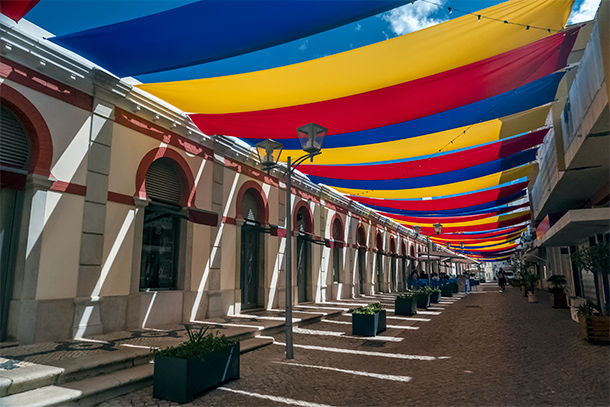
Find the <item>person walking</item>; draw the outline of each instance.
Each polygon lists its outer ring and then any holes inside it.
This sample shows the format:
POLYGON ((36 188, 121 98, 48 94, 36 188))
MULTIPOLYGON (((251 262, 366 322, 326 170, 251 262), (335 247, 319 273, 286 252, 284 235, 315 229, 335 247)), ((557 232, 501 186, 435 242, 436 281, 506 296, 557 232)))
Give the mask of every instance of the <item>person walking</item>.
POLYGON ((497 274, 498 282, 500 288, 500 292, 502 292, 505 290, 507 279, 506 275, 503 269, 504 268, 500 268, 497 274))

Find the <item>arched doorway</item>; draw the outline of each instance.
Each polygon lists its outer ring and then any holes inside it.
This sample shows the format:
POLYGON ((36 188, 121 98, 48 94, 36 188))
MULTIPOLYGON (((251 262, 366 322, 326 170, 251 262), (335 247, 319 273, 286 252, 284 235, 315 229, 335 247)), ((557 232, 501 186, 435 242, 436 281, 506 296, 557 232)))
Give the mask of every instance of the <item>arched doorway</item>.
POLYGON ((366 258, 366 238, 363 226, 359 226, 357 230, 358 256, 358 276, 359 288, 358 292, 361 294, 365 294, 366 258))
POLYGON ((241 298, 241 310, 260 308, 262 296, 261 280, 262 260, 261 252, 262 248, 261 241, 261 230, 260 226, 263 219, 263 207, 259 191, 253 188, 248 188, 241 197, 241 205, 240 209, 242 217, 245 221, 241 229, 241 261, 240 276, 241 298))
POLYGON ((182 219, 180 213, 182 207, 186 205, 187 195, 185 184, 185 176, 179 164, 170 158, 162 157, 152 162, 147 170, 144 184, 147 197, 152 200, 145 208, 144 216, 141 261, 140 278, 140 290, 145 291, 174 289, 178 288, 178 265, 179 261, 181 228, 182 219))
POLYGON ((381 283, 383 271, 383 243, 382 238, 380 233, 377 233, 376 238, 376 246, 377 250, 376 257, 376 291, 381 293, 381 283))
POLYGON ((390 244, 390 282, 391 286, 390 287, 390 291, 397 291, 397 287, 396 262, 396 246, 395 239, 391 237, 390 244))
POLYGON ((0 179, 0 342, 7 339, 9 307, 12 298, 21 216, 23 205, 25 183, 31 152, 29 134, 23 122, 6 106, 2 103, 0 115, 0 163, 3 167, 0 179))
POLYGON ((401 264, 402 286, 402 290, 406 290, 407 288, 407 278, 408 280, 407 271, 408 262, 407 259, 407 253, 406 246, 404 241, 402 241, 401 246, 401 264))
POLYGON ((297 276, 298 302, 308 302, 310 295, 310 290, 309 288, 311 276, 311 238, 309 237, 313 231, 313 224, 311 215, 306 205, 301 205, 297 210, 295 216, 295 229, 300 233, 297 237, 297 245, 296 249, 297 253, 297 266, 296 264, 297 276))
POLYGON ((333 273, 333 283, 340 283, 341 281, 342 250, 343 234, 343 227, 340 219, 338 217, 334 219, 332 227, 332 237, 334 241, 334 245, 332 251, 333 263, 332 261, 333 273))

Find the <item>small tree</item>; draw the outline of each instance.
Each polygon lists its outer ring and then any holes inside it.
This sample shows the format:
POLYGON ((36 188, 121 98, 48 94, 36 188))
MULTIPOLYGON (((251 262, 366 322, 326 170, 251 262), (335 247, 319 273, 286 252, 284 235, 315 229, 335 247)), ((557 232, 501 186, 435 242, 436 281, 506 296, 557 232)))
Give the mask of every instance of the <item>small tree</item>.
MULTIPOLYGON (((602 243, 598 243, 598 244, 578 250, 572 254, 571 258, 574 264, 581 269, 587 270, 594 273, 596 284, 600 276, 601 277, 605 296, 607 302, 610 295, 610 288, 608 280, 608 276, 610 273, 610 260, 609 245, 602 243)), ((607 309, 608 305, 602 306, 601 298, 598 291, 596 291, 596 298, 598 307, 602 310, 603 315, 609 314, 607 309)))

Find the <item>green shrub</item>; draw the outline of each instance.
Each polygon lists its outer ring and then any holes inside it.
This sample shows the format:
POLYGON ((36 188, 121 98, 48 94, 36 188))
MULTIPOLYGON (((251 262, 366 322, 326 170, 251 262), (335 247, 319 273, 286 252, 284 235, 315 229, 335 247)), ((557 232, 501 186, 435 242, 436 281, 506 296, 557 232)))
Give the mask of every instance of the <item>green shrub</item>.
POLYGON ((599 307, 595 304, 589 301, 586 301, 588 302, 582 304, 577 307, 577 315, 580 317, 589 317, 600 313, 599 307))
POLYGON ((383 307, 380 303, 375 303, 373 304, 369 304, 369 305, 356 308, 354 310, 350 311, 355 314, 359 314, 372 315, 377 313, 384 308, 383 307))
POLYGON ((174 357, 182 359, 188 359, 192 357, 211 352, 223 348, 234 345, 237 342, 228 339, 224 335, 217 332, 207 332, 209 328, 203 326, 197 331, 191 330, 190 325, 185 325, 188 339, 184 342, 174 347, 168 347, 164 349, 157 349, 153 350, 153 356, 163 356, 174 357))
POLYGON ((407 291, 399 294, 396 298, 396 299, 401 300, 407 300, 412 299, 416 297, 416 292, 414 291, 407 291))

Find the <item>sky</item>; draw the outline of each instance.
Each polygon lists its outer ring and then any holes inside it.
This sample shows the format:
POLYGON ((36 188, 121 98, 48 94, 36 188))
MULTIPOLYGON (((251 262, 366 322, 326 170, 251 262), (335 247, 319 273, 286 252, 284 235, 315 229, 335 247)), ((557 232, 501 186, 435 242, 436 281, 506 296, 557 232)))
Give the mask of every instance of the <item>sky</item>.
MULTIPOLYGON (((310 60, 360 47, 418 30, 462 15, 466 12, 473 12, 503 2, 496 0, 419 0, 411 4, 350 24, 312 36, 248 54, 195 66, 157 73, 135 76, 140 82, 158 82, 220 76, 271 68, 310 60)), ((26 15, 25 19, 56 35, 60 35, 144 16, 194 2, 190 0, 42 0, 26 15)), ((601 0, 576 0, 568 24, 589 20, 593 18, 601 0)))

